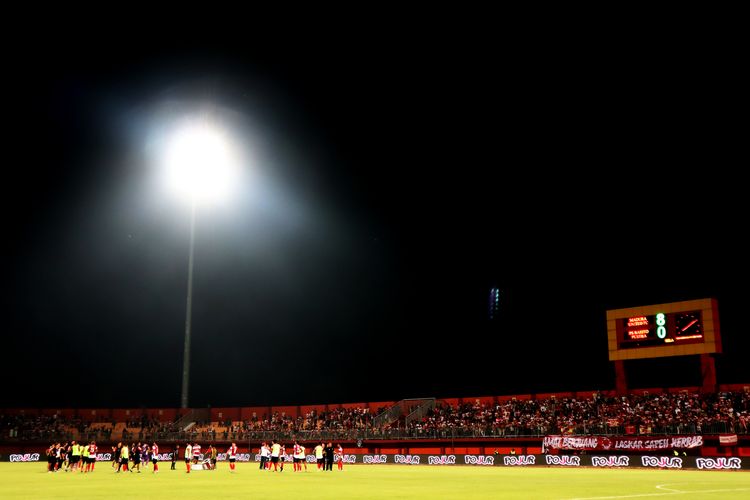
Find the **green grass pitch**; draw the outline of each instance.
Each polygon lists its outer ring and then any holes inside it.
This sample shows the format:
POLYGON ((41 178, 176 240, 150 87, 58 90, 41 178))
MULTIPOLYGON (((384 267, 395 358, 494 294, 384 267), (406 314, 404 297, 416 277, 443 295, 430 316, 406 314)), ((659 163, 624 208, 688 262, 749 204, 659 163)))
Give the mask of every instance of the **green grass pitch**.
POLYGON ((235 473, 230 475, 227 464, 220 464, 217 471, 194 471, 188 475, 184 471, 184 463, 178 463, 177 470, 171 471, 168 463, 161 463, 159 475, 151 472, 114 474, 108 463, 97 464, 96 472, 87 474, 66 472, 49 473, 45 471, 46 463, 6 463, 0 463, 0 499, 33 498, 63 498, 150 499, 167 498, 188 499, 271 498, 275 500, 291 498, 307 499, 408 498, 449 499, 625 499, 629 498, 726 499, 750 499, 750 472, 741 472, 548 468, 513 468, 507 467, 364 465, 345 466, 344 471, 321 472, 312 467, 305 473, 294 473, 289 466, 283 473, 259 471, 255 464, 239 464, 235 473))

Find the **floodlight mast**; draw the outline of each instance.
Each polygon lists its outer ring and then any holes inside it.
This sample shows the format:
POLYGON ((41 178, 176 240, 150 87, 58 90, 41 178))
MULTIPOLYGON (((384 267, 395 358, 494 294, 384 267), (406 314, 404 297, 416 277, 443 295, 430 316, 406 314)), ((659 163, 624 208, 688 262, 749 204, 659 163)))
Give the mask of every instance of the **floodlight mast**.
POLYGON ((187 292, 184 346, 182 384, 181 401, 181 408, 188 408, 189 396, 189 383, 190 361, 192 314, 192 300, 193 278, 194 256, 195 227, 196 205, 195 196, 192 196, 191 203, 190 236, 189 251, 187 292))
POLYGON ((163 170, 167 183, 174 192, 190 201, 190 234, 184 346, 181 400, 181 408, 189 408, 190 353, 191 349, 193 280, 196 214, 198 204, 214 202, 225 197, 232 188, 239 168, 239 159, 236 155, 236 151, 229 142, 223 130, 215 127, 204 117, 186 121, 182 126, 175 129, 164 151, 163 170))

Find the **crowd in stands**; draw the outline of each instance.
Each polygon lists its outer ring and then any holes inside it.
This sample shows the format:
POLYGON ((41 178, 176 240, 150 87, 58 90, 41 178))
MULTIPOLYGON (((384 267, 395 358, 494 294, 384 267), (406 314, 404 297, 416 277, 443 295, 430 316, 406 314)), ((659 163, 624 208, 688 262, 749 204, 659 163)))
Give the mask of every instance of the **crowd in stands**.
POLYGON ((46 440, 58 435, 65 435, 71 431, 71 427, 81 423, 61 418, 56 415, 48 416, 44 415, 34 416, 10 415, 0 414, 0 438, 16 438, 32 440, 46 440))
POLYGON ((175 422, 164 422, 145 416, 125 422, 106 422, 86 423, 78 419, 66 419, 61 416, 14 416, 0 415, 0 439, 48 440, 54 437, 105 440, 112 439, 207 440, 262 440, 274 437, 314 439, 350 439, 544 436, 549 434, 614 435, 750 433, 750 391, 705 393, 683 391, 675 393, 630 395, 609 397, 597 394, 587 398, 572 398, 514 399, 489 403, 476 402, 452 405, 439 401, 428 411, 380 424, 368 408, 339 408, 324 412, 311 412, 295 417, 282 413, 255 415, 243 421, 199 422, 185 429, 179 428, 175 422))
POLYGON ((592 435, 601 434, 712 434, 729 432, 747 435, 750 424, 750 392, 726 392, 705 394, 681 392, 679 393, 604 397, 598 394, 586 399, 566 398, 553 398, 529 400, 513 400, 489 405, 478 402, 454 406, 439 404, 423 418, 409 423, 407 430, 416 437, 449 437, 457 435, 469 435, 487 437, 560 434, 592 435))
POLYGON ((194 431, 200 437, 204 436, 214 439, 243 439, 247 437, 259 436, 271 433, 278 433, 282 435, 291 435, 301 433, 314 437, 320 437, 334 433, 355 433, 359 431, 365 431, 372 428, 372 415, 368 408, 355 407, 347 409, 339 408, 324 412, 311 411, 296 418, 283 413, 275 412, 269 417, 255 414, 248 420, 235 422, 229 421, 212 423, 204 422, 198 423, 194 431))

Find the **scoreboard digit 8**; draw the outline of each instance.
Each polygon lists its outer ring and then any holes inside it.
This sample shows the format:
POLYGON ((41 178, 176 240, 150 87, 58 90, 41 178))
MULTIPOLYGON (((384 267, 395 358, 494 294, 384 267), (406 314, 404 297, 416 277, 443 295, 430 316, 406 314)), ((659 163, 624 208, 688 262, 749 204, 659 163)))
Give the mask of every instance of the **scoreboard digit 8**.
POLYGON ((649 358, 667 356, 714 353, 721 352, 718 316, 718 306, 715 299, 699 299, 690 301, 678 302, 607 311, 609 357, 611 361, 627 359, 649 358))

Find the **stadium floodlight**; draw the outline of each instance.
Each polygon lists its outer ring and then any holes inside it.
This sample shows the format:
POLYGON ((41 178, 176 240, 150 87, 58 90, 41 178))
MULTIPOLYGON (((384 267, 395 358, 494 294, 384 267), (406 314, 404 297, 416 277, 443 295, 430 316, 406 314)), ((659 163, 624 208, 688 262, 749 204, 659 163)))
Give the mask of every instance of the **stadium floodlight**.
POLYGON ((196 206, 203 203, 218 202, 227 197, 231 189, 236 185, 239 171, 239 159, 225 133, 203 115, 196 119, 187 121, 177 128, 167 141, 162 162, 166 183, 169 189, 190 202, 191 210, 185 330, 181 401, 181 408, 188 408, 192 306, 196 206))
POLYGON ((165 152, 164 165, 167 185, 179 195, 184 196, 193 203, 219 201, 226 197, 231 189, 235 185, 238 172, 238 160, 225 133, 205 120, 188 122, 176 130, 169 140, 165 152))

